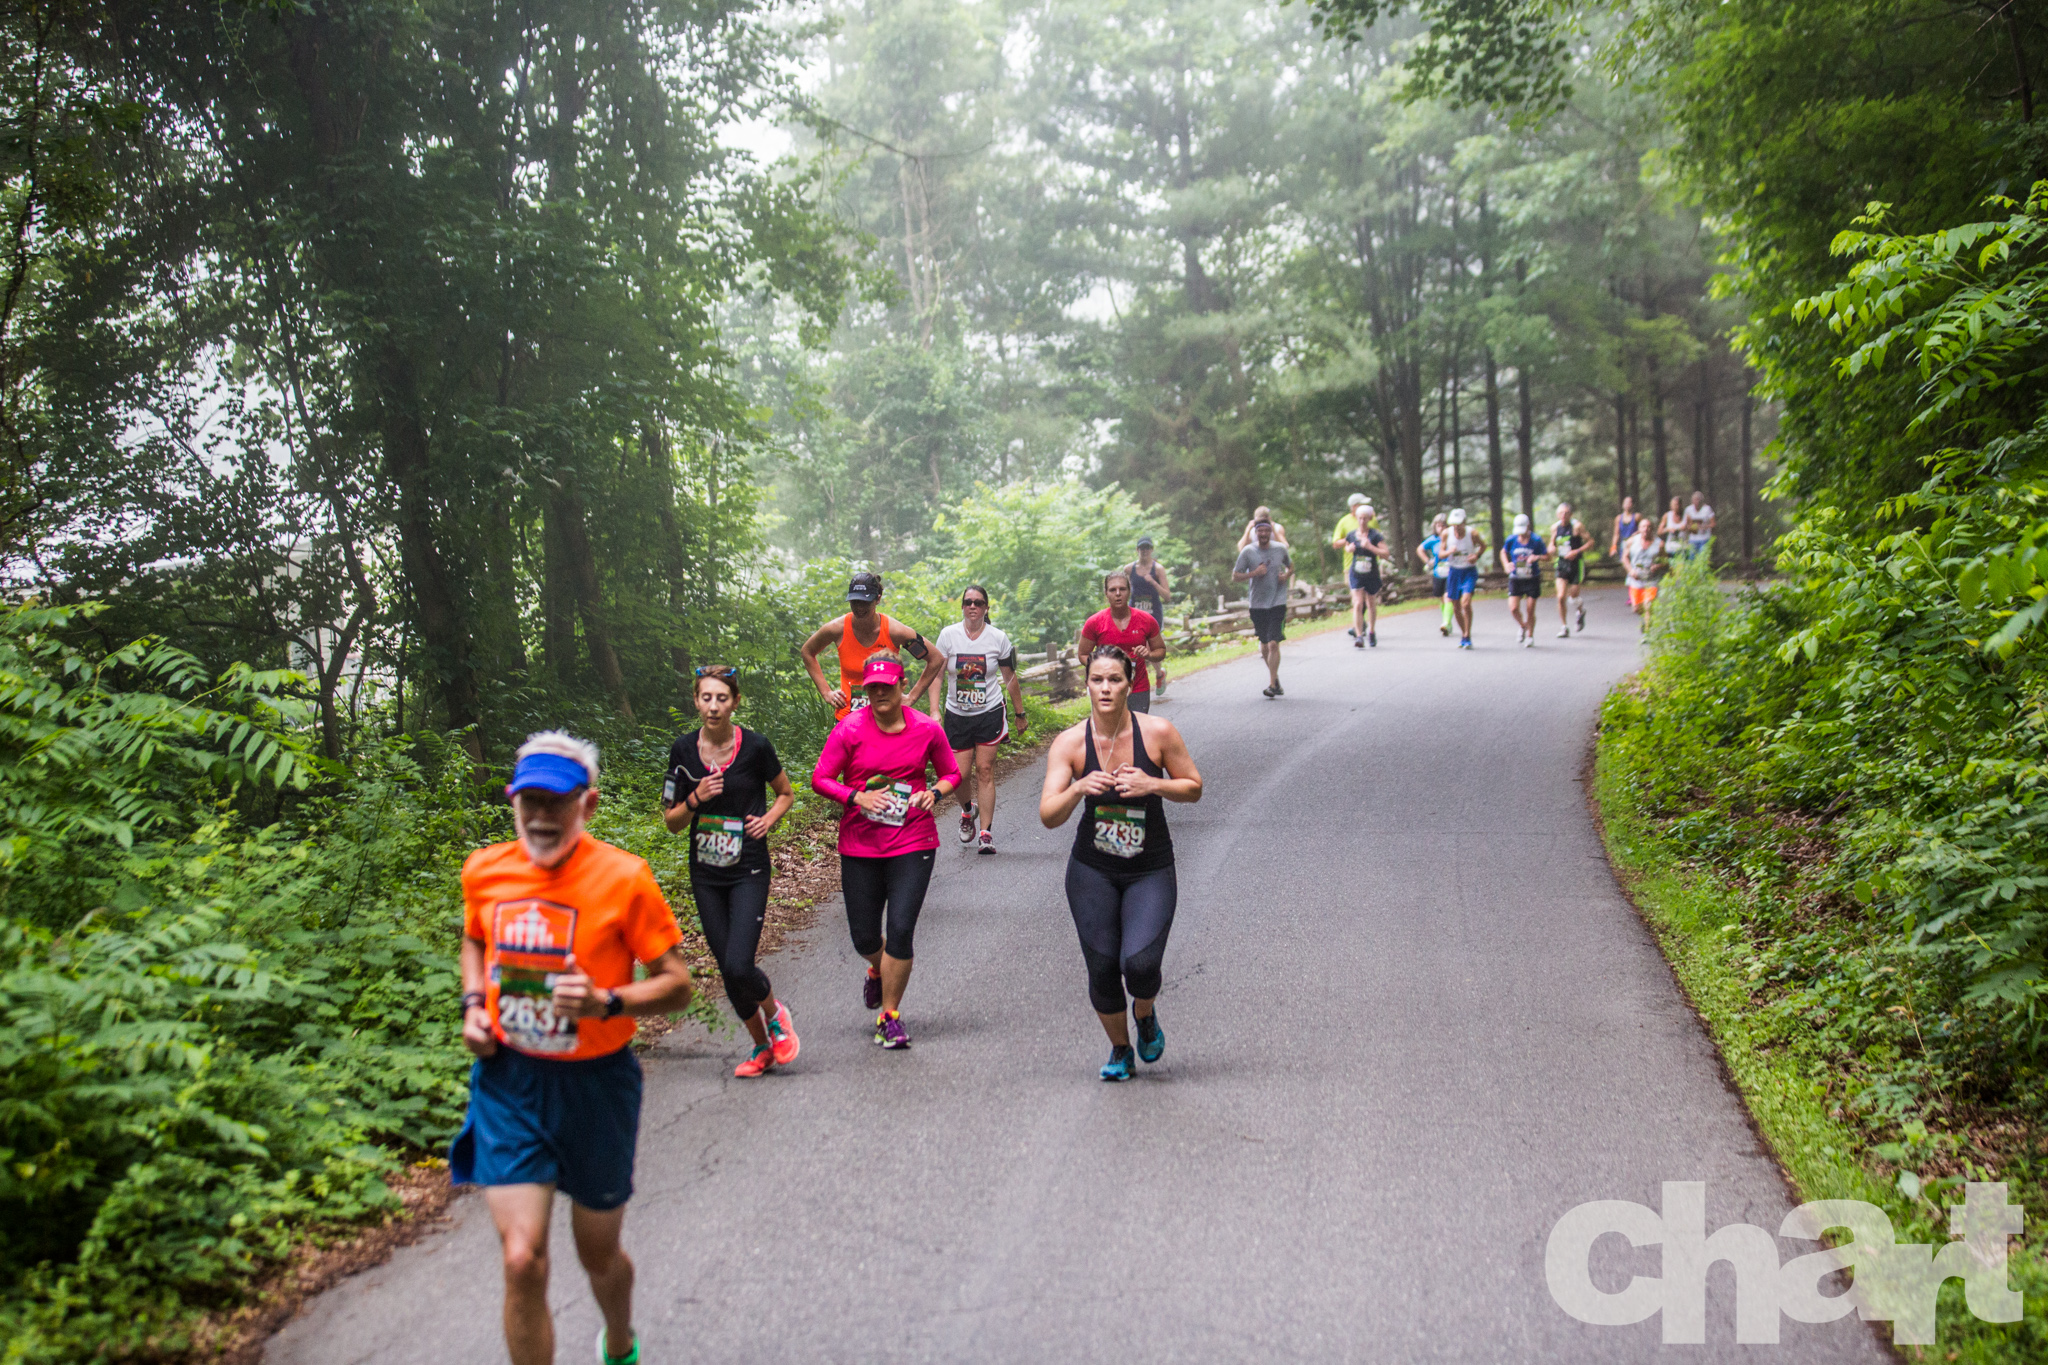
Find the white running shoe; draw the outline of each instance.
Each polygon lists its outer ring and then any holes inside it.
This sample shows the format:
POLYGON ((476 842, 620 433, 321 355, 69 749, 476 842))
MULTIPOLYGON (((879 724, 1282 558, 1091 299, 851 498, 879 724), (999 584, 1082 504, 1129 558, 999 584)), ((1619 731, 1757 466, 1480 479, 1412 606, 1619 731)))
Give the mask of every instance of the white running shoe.
POLYGON ((968 808, 961 814, 959 835, 961 844, 970 844, 974 841, 978 815, 978 802, 970 802, 968 808))
POLYGON ((978 853, 983 854, 992 854, 996 852, 992 830, 985 830, 980 831, 978 838, 978 853))
POLYGON ((1559 638, 1568 638, 1572 632, 1568 626, 1562 626, 1557 633, 1559 638))
POLYGON ((1529 635, 1525 635, 1522 640, 1522 646, 1525 648, 1533 648, 1534 640, 1533 634, 1529 635))

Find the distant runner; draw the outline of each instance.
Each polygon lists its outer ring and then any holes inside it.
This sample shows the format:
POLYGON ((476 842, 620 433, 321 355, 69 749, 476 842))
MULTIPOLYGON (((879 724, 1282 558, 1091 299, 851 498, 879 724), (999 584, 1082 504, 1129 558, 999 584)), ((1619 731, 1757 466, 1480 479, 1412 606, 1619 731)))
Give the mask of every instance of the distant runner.
POLYGON ((1019 734, 1027 728, 1020 685, 1015 674, 1016 650, 1006 633, 988 622, 989 601, 985 587, 973 584, 962 594, 962 622, 943 627, 934 643, 940 659, 928 669, 907 703, 913 708, 922 694, 932 692, 932 716, 941 720, 960 772, 974 771, 973 796, 964 778, 958 790, 961 843, 976 843, 979 816, 978 852, 994 854, 995 755, 1009 732, 1005 694, 1019 734), (937 680, 945 678, 942 714, 937 680))
POLYGON ((1559 638, 1569 637, 1571 631, 1567 616, 1569 602, 1576 605, 1577 629, 1582 632, 1585 625, 1585 608, 1581 593, 1585 572, 1585 555, 1591 549, 1592 539, 1585 526, 1575 516, 1570 503, 1559 503, 1556 520, 1550 532, 1549 543, 1555 566, 1557 604, 1560 622, 1559 638))
POLYGON ((1369 503, 1361 502, 1353 515, 1354 526, 1337 544, 1349 554, 1347 579, 1353 606, 1353 626, 1350 631, 1356 648, 1376 647, 1376 625, 1380 594, 1383 588, 1380 559, 1387 551, 1387 539, 1374 525, 1377 516, 1369 503))
POLYGON ((1621 509, 1614 520, 1609 554, 1618 560, 1622 557, 1623 548, 1635 535, 1636 529, 1642 518, 1637 515, 1633 498, 1625 496, 1622 500, 1621 509))
POLYGON ((1273 523, 1264 520, 1254 523, 1255 542, 1240 551, 1233 570, 1233 580, 1248 583, 1249 614, 1260 646, 1260 653, 1269 670, 1269 685, 1262 694, 1270 700, 1285 695, 1279 679, 1280 656, 1287 610, 1288 585, 1294 573, 1289 549, 1275 540, 1273 523))
POLYGON ((1080 806, 1083 811, 1066 870, 1066 892, 1087 968, 1089 997, 1113 1048, 1099 1075, 1104 1082, 1132 1080, 1134 1069, 1126 990, 1137 1033, 1136 1058, 1152 1064, 1163 1056, 1164 1035, 1155 1010, 1163 979, 1163 957, 1177 905, 1177 878, 1163 800, 1193 803, 1202 797, 1202 780, 1177 729, 1165 719, 1130 712, 1126 704, 1136 665, 1119 648, 1098 648, 1088 662, 1089 717, 1055 737, 1049 755, 1039 814, 1046 828, 1059 828, 1080 806))
POLYGON ((1247 523, 1240 537, 1237 548, 1241 550, 1251 544, 1255 538, 1255 527, 1262 518, 1272 524, 1273 540, 1282 546, 1288 546, 1288 541, 1284 526, 1274 519, 1270 507, 1260 506, 1254 510, 1252 517, 1247 523))
POLYGON ((1658 595, 1657 577, 1663 552, 1658 538, 1649 522, 1645 520, 1638 525, 1636 537, 1625 546, 1623 556, 1629 600, 1632 610, 1642 621, 1642 628, 1646 630, 1648 623, 1648 609, 1658 595))
MULTIPOLYGON (((1155 558, 1153 537, 1141 536, 1136 543, 1137 559, 1125 567, 1132 589, 1131 601, 1134 608, 1147 612, 1160 624, 1162 631, 1167 621, 1164 608, 1171 601, 1170 580, 1163 564, 1155 558)), ((1152 697, 1167 701, 1167 659, 1164 652, 1152 663, 1152 697)))
POLYGON ((1518 628, 1518 644, 1526 648, 1533 647, 1537 604, 1542 594, 1541 567, 1550 554, 1542 538, 1532 533, 1530 516, 1523 512, 1514 518, 1513 531, 1499 551, 1499 560, 1508 577, 1510 613, 1518 628))
POLYGON ((890 651, 868 657, 861 680, 868 704, 832 730, 810 778, 812 789, 843 807, 838 836, 843 896, 853 947, 870 965, 863 989, 865 1009, 879 1009, 873 1041, 890 1050, 908 1049, 911 1040, 899 1013, 913 965, 914 933, 928 887, 938 842, 934 805, 956 790, 962 778, 942 726, 904 706, 903 661, 890 651), (927 771, 937 775, 928 788, 927 771))
POLYGON ((1455 508, 1449 514, 1438 550, 1447 567, 1446 595, 1452 605, 1460 635, 1459 648, 1473 649, 1473 595, 1477 588, 1478 567, 1486 548, 1484 538, 1468 526, 1465 509, 1455 508))
POLYGON ((1431 534, 1420 543, 1414 552, 1431 578, 1432 595, 1439 599, 1441 606, 1440 634, 1448 637, 1453 621, 1453 603, 1447 594, 1446 588, 1449 569, 1441 551, 1442 538, 1447 526, 1447 516, 1439 512, 1433 519, 1431 534))
POLYGON ((1680 497, 1674 496, 1669 501, 1669 507, 1658 523, 1657 532, 1662 542, 1662 549, 1669 558, 1675 559, 1686 553, 1688 533, 1680 497))
POLYGON ((1136 680, 1130 700, 1131 709, 1148 713, 1152 697, 1146 664, 1165 658, 1166 648, 1157 619, 1147 612, 1134 609, 1131 604, 1131 578, 1127 571, 1116 570, 1104 577, 1105 610, 1086 618, 1078 632, 1076 658, 1084 660, 1100 645, 1111 644, 1122 648, 1137 664, 1136 680))
POLYGON ((923 662, 928 657, 928 646, 918 631, 879 612, 878 605, 884 592, 882 579, 872 572, 853 573, 847 592, 849 613, 822 626, 801 645, 800 656, 822 698, 834 708, 835 719, 844 720, 852 711, 868 704, 861 683, 866 659, 875 652, 900 650, 923 662), (828 646, 836 646, 839 679, 836 687, 829 682, 818 658, 828 646))
POLYGON ((1692 493, 1690 503, 1683 511, 1687 537, 1687 552, 1689 556, 1696 556, 1707 550, 1716 529, 1716 515, 1714 509, 1708 505, 1702 492, 1696 490, 1692 493))
POLYGON ((479 1184, 501 1242, 505 1287, 504 1334, 513 1365, 542 1365, 555 1360, 555 1332, 548 1299, 550 1226, 556 1189, 568 1196, 575 1246, 603 1317, 595 1348, 603 1365, 636 1365, 641 1356, 632 1320, 633 1265, 619 1242, 627 1201, 631 1198, 642 1091, 642 1070, 630 1047, 638 1016, 674 1013, 686 1007, 693 991, 676 921, 645 861, 584 832, 599 799, 597 749, 587 742, 553 730, 532 736, 519 748, 509 793, 517 838, 470 854, 463 868, 464 926, 461 953, 463 1044, 473 1055, 467 1116, 447 1155, 453 1184, 479 1184), (647 966, 647 979, 634 981, 635 962, 647 966))
POLYGON ((753 1052, 734 1069, 737 1077, 754 1078, 796 1059, 800 1045, 788 1008, 773 995, 770 981, 755 961, 769 900, 771 864, 766 838, 794 804, 792 785, 768 737, 737 725, 732 716, 741 698, 738 670, 724 665, 697 668, 693 700, 702 722, 700 729, 677 738, 670 751, 663 793, 664 822, 669 831, 688 838, 690 888, 707 945, 715 958, 731 1007, 754 1041, 753 1052), (771 788, 776 796, 771 806, 765 798, 771 788))

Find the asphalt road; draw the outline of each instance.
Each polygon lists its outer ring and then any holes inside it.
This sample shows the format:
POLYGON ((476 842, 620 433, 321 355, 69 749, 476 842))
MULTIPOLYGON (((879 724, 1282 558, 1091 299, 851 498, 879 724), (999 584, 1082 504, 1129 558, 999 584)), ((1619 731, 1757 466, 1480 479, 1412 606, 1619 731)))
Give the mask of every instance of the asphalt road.
MULTIPOLYGON (((1157 711, 1180 724, 1207 784, 1199 807, 1170 807, 1182 891, 1160 1006, 1167 1056, 1121 1087, 1094 1079, 1105 1053, 1061 885, 1071 833, 1037 827, 1034 770, 1001 788, 998 857, 975 857, 948 838, 923 919, 905 1017, 916 1043, 907 1054, 876 1049, 841 915, 828 906, 803 943, 766 963, 805 1043, 795 1068, 756 1082, 731 1079, 742 1036, 673 1035, 652 1051, 628 1246, 639 1266, 638 1319, 646 1362, 1178 1362, 1780 1360, 1890 1360, 1867 1324, 1784 1325, 1781 1346, 1736 1344, 1732 1270, 1709 1275, 1705 1345, 1662 1345, 1658 1318, 1627 1327, 1584 1325, 1563 1313, 1545 1288, 1544 1244, 1556 1220, 1584 1200, 1661 1202, 1660 1181, 1705 1181, 1707 1230, 1735 1221, 1775 1228, 1792 1202, 1649 935, 1615 885, 1580 785, 1600 696, 1638 660, 1638 633, 1618 592, 1594 596, 1588 632, 1560 641, 1547 601, 1537 649, 1515 649, 1504 603, 1480 603, 1479 648, 1461 654, 1421 612, 1388 620, 1376 650, 1355 651, 1340 632, 1289 649, 1283 700, 1265 701, 1256 658, 1189 676, 1157 711)), ((480 1199, 461 1200, 452 1227, 321 1297, 269 1347, 270 1365, 480 1365, 503 1360, 495 1240, 480 1199)), ((567 1240, 559 1217, 554 1289, 561 1361, 589 1361, 598 1319, 567 1240)), ((1595 1281, 1610 1292, 1659 1269, 1661 1251, 1608 1236, 1595 1248, 1595 1281)))

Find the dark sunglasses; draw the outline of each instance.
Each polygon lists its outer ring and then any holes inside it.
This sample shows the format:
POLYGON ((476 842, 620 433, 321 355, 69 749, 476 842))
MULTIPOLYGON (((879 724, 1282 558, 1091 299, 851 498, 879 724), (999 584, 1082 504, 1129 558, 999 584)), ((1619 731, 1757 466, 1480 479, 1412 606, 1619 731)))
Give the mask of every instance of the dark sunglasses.
POLYGON ((978 606, 986 610, 989 604, 987 599, 979 599, 971 597, 963 597, 963 606, 978 606))

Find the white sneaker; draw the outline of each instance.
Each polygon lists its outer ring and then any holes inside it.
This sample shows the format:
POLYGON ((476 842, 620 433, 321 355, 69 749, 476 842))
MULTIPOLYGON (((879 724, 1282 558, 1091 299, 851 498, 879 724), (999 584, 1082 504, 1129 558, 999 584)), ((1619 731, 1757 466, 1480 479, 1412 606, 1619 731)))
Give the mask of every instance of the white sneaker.
POLYGON ((1561 627, 1557 633, 1558 638, 1568 638, 1571 633, 1569 626, 1561 627))
POLYGON ((1525 635, 1521 641, 1523 648, 1533 648, 1533 635, 1525 635))

